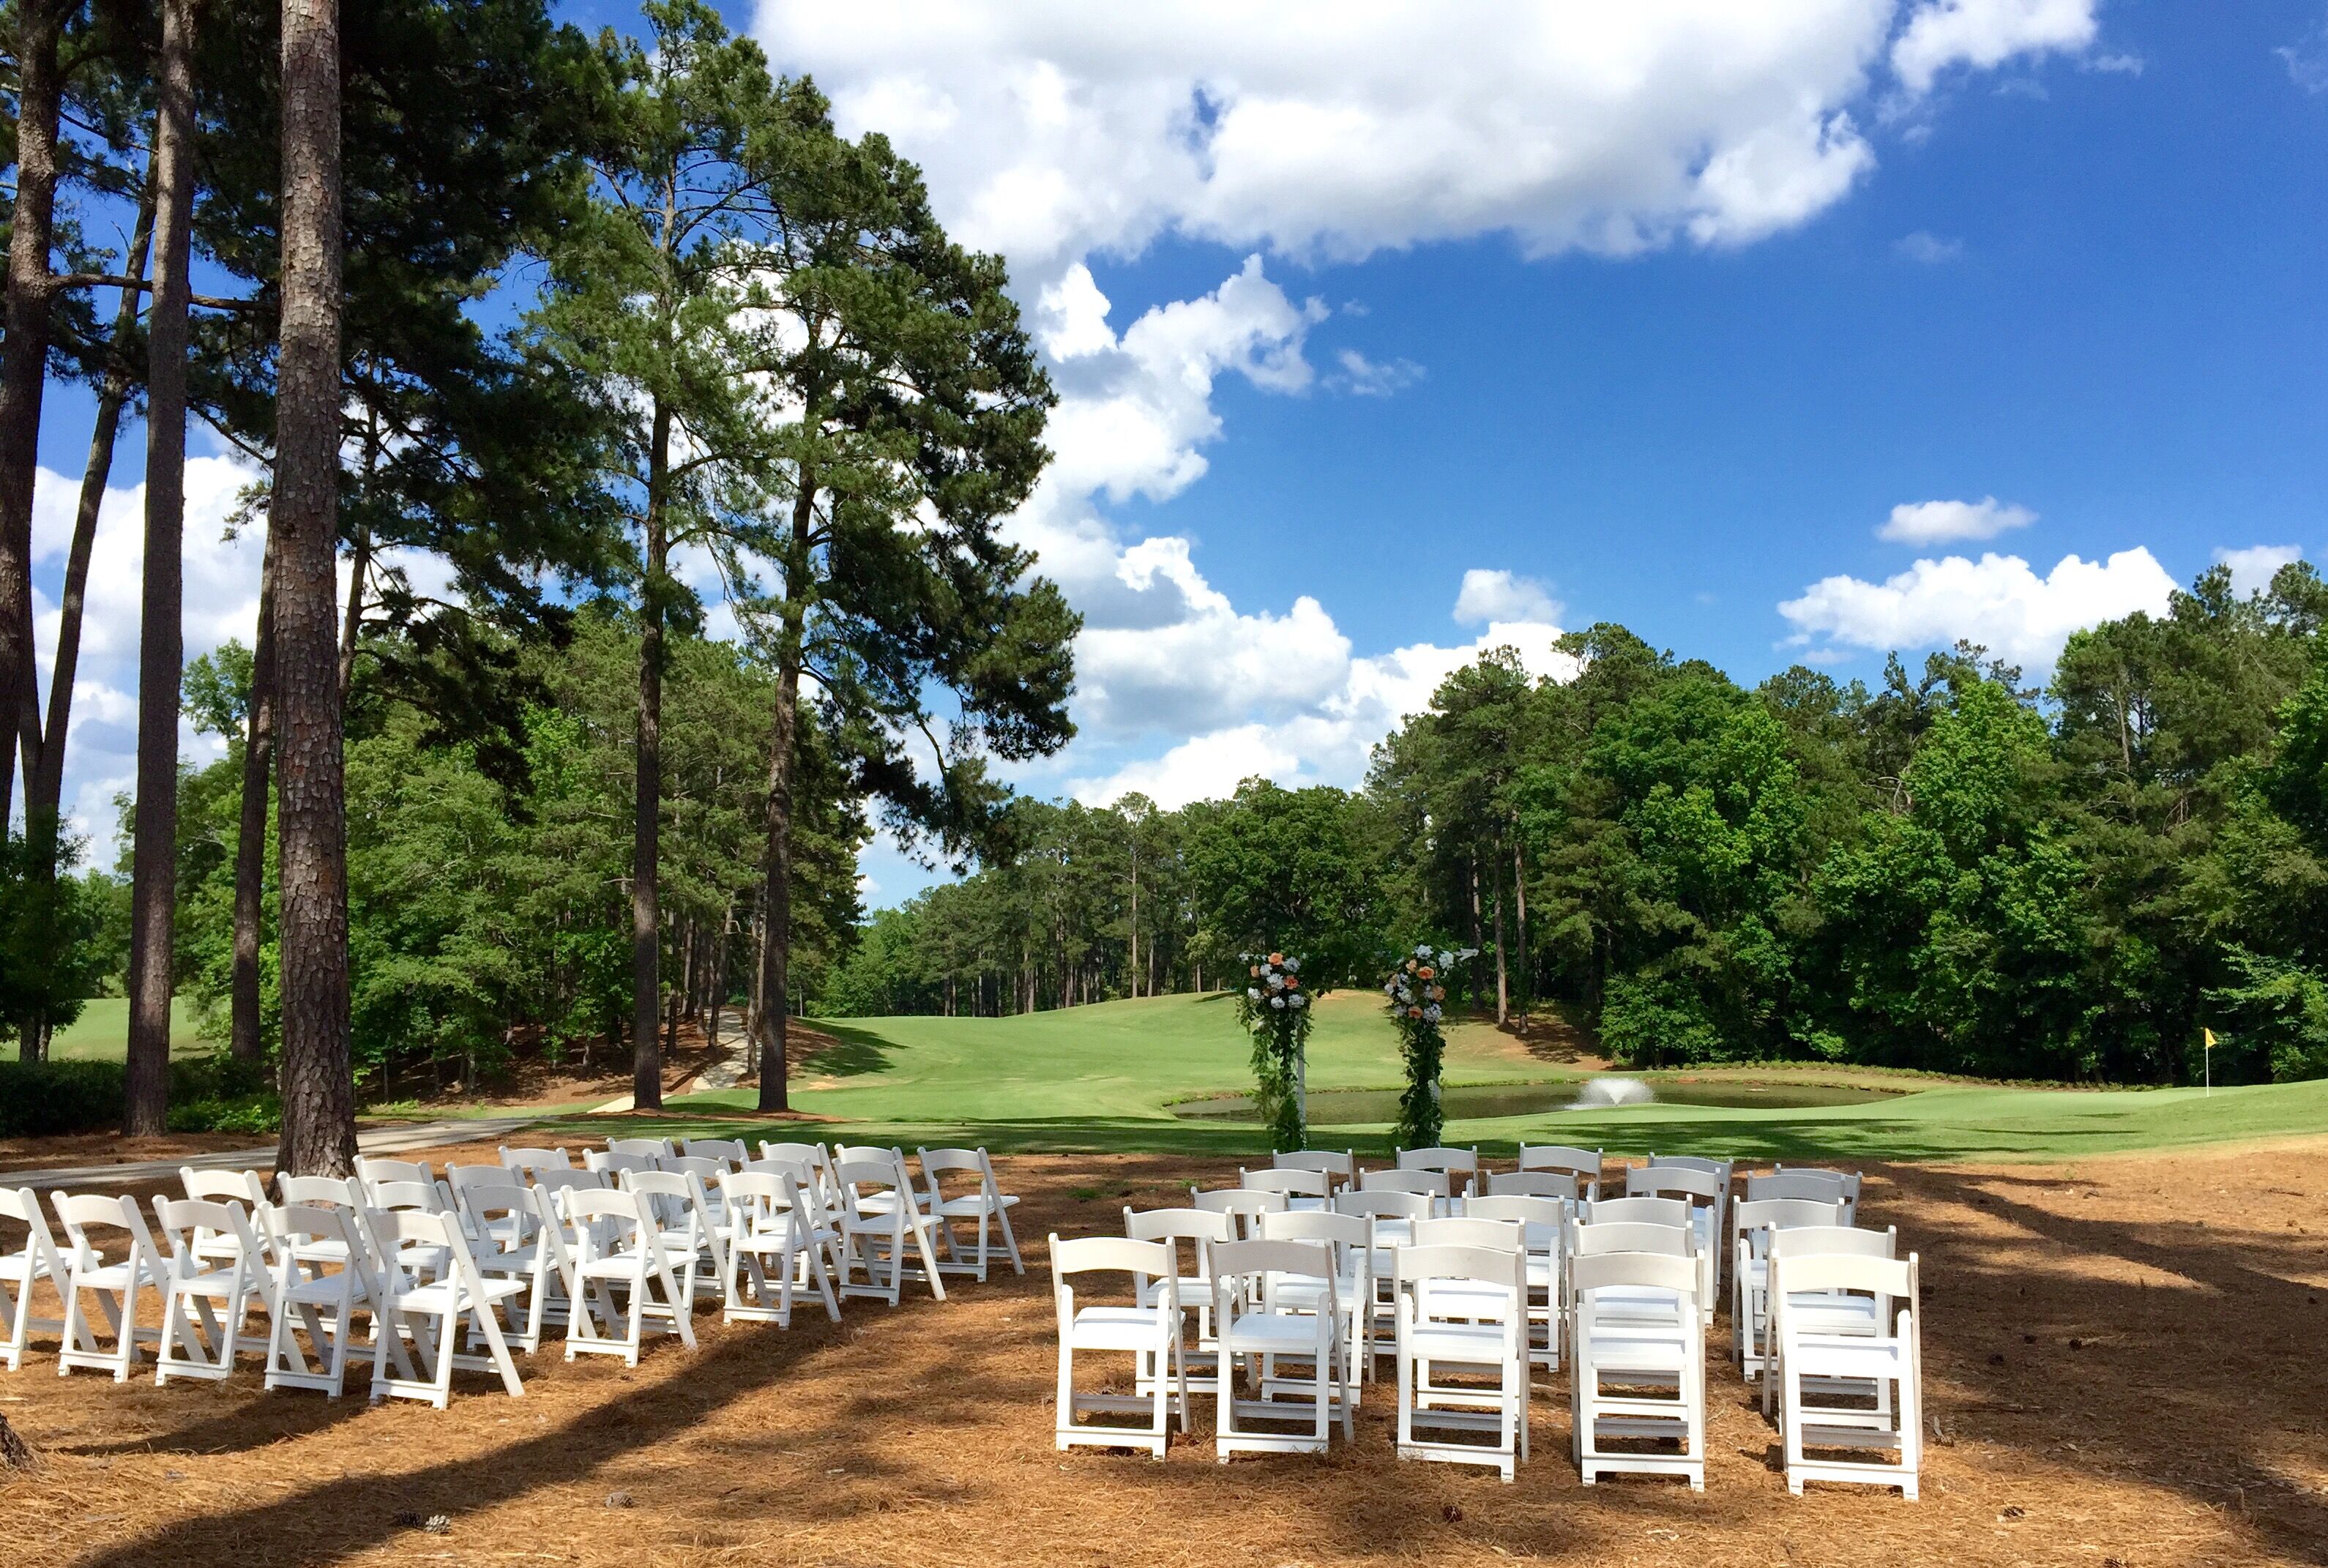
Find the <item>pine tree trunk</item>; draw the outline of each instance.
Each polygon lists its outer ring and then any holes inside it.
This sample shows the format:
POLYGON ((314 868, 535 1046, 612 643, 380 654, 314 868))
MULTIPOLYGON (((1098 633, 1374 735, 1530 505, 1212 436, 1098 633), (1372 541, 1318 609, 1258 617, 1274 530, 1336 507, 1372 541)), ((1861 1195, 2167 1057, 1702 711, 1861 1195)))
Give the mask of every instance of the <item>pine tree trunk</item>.
POLYGON ((1513 843, 1512 867, 1516 922, 1516 944, 1518 958, 1518 1008, 1523 1019, 1528 1015, 1533 997, 1533 964, 1528 940, 1523 849, 1516 829, 1513 843))
POLYGON ((191 60, 193 0, 163 0, 153 183, 156 192, 154 248, 155 298, 148 326, 149 362, 138 730, 132 882, 132 920, 124 1131, 126 1136, 156 1136, 166 1131, 176 877, 178 734, 183 672, 183 559, 193 110, 191 60))
POLYGON ((275 610, 276 543, 271 530, 263 549, 262 577, 247 737, 243 760, 235 870, 230 992, 230 1055, 239 1061, 257 1062, 264 1056, 261 969, 265 851, 273 765, 276 688, 275 610))
POLYGON ((764 1112, 789 1112, 786 1048, 789 972, 791 839, 796 775, 797 707, 801 668, 798 655, 800 620, 797 611, 787 613, 779 655, 778 682, 771 714, 769 780, 765 805, 765 913, 760 937, 759 963, 761 1006, 756 1040, 760 1057, 758 1109, 764 1112))
POLYGON ((634 766, 634 833, 632 897, 634 1105, 640 1110, 662 1107, 659 1006, 659 878, 660 733, 664 636, 663 577, 666 546, 663 508, 672 419, 668 407, 658 399, 654 408, 648 492, 634 766))
POLYGON ((347 1176, 355 1150, 350 1029, 343 718, 338 683, 336 573, 338 452, 342 430, 339 16, 337 0, 282 0, 283 244, 276 465, 270 525, 277 549, 276 638, 277 689, 283 1123, 277 1167, 286 1172, 347 1176))
POLYGON ((351 690, 357 648, 361 624, 361 614, 373 547, 369 528, 359 528, 352 542, 351 584, 340 634, 338 678, 343 706, 351 690))
POLYGON ((1496 965, 1496 1021, 1499 1027, 1507 1020, 1509 991, 1505 934, 1505 909, 1500 856, 1490 859, 1493 869, 1492 910, 1496 965))
POLYGON ((18 746, 37 752, 37 696, 32 608, 31 522, 51 329, 53 216, 61 88, 59 49, 66 0, 21 0, 16 8, 17 118, 14 185, 5 297, 5 329, 0 331, 0 824, 7 822, 13 804, 18 746))

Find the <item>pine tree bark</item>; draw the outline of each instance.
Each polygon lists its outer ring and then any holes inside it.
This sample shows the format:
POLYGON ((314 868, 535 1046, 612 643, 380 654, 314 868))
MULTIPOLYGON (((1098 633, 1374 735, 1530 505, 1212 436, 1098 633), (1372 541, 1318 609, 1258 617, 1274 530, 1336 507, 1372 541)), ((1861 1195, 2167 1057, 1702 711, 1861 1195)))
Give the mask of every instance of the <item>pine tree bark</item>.
POLYGON ((253 1063, 263 1058, 260 956, 262 944, 265 849, 273 770, 275 691, 275 538, 270 530, 263 551, 262 577, 249 718, 243 762, 235 872, 230 998, 230 1056, 253 1063))
POLYGON ((275 637, 277 677, 283 1126, 277 1167, 286 1172, 346 1176, 355 1153, 349 1009, 343 716, 338 684, 335 559, 342 394, 339 13, 337 0, 282 0, 283 211, 276 471, 270 525, 277 550, 275 637))
POLYGON ((158 1136, 166 1129, 176 872, 178 733, 183 671, 183 569, 191 210, 192 189, 192 0, 164 0, 153 175, 157 202, 153 238, 155 298, 149 324, 148 407, 136 775, 132 882, 132 918, 124 1131, 127 1136, 158 1136))
POLYGON ((28 762, 38 747, 31 572, 31 522, 51 328, 52 276, 50 270, 62 79, 58 58, 66 0, 21 0, 16 8, 17 121, 14 192, 0 343, 0 824, 7 822, 14 802, 18 749, 26 746, 28 762))
POLYGON ((797 715, 801 665, 798 651, 802 625, 797 609, 787 609, 780 650, 777 689, 772 707, 770 775, 766 799, 764 872, 765 905, 759 954, 761 1006, 756 1036, 760 1058, 758 1109, 764 1112, 789 1111, 786 1049, 793 816, 794 806, 797 715))
POLYGON ((659 1006, 659 871, 660 734, 664 637, 663 577, 666 549, 664 493, 668 480, 671 414, 659 399, 654 407, 645 528, 645 558, 641 596, 641 643, 634 758, 634 833, 632 895, 634 1105, 640 1110, 662 1107, 659 1006))
POLYGON ((1533 1000, 1533 965, 1527 934, 1527 919, 1523 849, 1516 826, 1513 842, 1512 867, 1516 924, 1516 943, 1518 957, 1519 989, 1519 1010, 1523 1019, 1528 1016, 1533 1000))
POLYGON ((1500 855, 1490 858, 1493 869, 1492 913, 1496 965, 1496 1021, 1499 1027, 1507 1021, 1509 991, 1507 956, 1504 891, 1500 855))

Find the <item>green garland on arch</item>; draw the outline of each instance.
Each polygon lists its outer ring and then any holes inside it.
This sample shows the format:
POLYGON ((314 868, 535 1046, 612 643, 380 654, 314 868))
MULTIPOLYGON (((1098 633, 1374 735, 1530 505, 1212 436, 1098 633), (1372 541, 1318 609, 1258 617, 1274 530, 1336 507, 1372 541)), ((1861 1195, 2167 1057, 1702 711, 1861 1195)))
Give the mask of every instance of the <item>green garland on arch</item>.
POLYGON ((1253 1039, 1252 1064, 1256 1082, 1255 1102, 1275 1152, 1306 1148, 1306 1042, 1311 1024, 1310 995, 1300 980, 1300 959, 1278 953, 1240 955, 1248 964, 1248 986, 1234 998, 1238 1019, 1253 1039))
POLYGON ((1383 985, 1389 1012, 1398 1032, 1407 1082, 1402 1095, 1395 1137, 1400 1149, 1438 1147, 1443 1136, 1444 1119, 1441 1084, 1445 1045, 1441 1024, 1448 980, 1453 965, 1476 954, 1476 950, 1435 949, 1422 943, 1394 968, 1383 985))

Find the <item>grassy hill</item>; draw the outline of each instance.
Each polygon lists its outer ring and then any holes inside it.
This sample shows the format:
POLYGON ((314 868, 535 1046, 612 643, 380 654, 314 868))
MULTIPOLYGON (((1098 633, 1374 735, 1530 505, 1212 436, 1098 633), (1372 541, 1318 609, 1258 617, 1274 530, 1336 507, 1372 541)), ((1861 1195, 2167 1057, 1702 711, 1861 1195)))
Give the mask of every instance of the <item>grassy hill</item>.
MULTIPOLYGON (((128 1004, 125 997, 95 998, 85 1003, 80 1016, 73 1024, 52 1035, 50 1054, 53 1059, 96 1060, 121 1060, 126 1053, 128 1004)), ((173 1001, 173 1053, 206 1052, 216 1047, 198 1032, 196 1008, 185 998, 178 998, 173 1001)))
MULTIPOLYGON (((1175 1100, 1249 1089, 1248 1050, 1225 997, 1134 1000, 998 1019, 912 1017, 820 1022, 836 1041, 794 1078, 794 1107, 834 1121, 820 1136, 904 1143, 972 1142, 1000 1150, 1263 1151, 1257 1127, 1176 1119, 1168 1107, 1175 1100)), ((2328 1083, 2202 1090, 2070 1091, 2013 1088, 1901 1076, 1905 1094, 1875 1103, 1812 1109, 1720 1108, 1666 1103, 1596 1110, 1566 1110, 1450 1122, 1449 1141, 1507 1152, 1519 1142, 1582 1142, 1618 1152, 1710 1152, 1804 1161, 1988 1157, 2055 1158, 2223 1141, 2328 1133, 2328 1083)), ((1394 1034, 1370 995, 1348 992, 1325 999, 1310 1041, 1310 1088, 1394 1087, 1401 1079, 1394 1034)), ((1450 1034, 1446 1078, 1453 1084, 1547 1080, 1574 1075, 1486 1026, 1460 1024, 1450 1034)), ((706 1135, 701 1115, 750 1110, 752 1093, 744 1089, 673 1101, 691 1133, 706 1135)), ((1334 1130, 1330 1141, 1377 1151, 1388 1148, 1388 1127, 1334 1130)), ((1750 1069, 1757 1078, 1803 1077, 1804 1069, 1750 1069)), ((1874 1075, 1812 1073, 1869 1081, 1874 1075)))

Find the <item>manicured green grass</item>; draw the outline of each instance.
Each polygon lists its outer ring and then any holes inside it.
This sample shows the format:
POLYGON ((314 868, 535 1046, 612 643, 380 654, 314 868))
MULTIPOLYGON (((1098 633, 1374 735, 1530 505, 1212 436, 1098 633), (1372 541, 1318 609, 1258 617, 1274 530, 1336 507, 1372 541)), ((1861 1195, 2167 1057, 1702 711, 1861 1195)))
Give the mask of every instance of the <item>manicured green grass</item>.
MULTIPOLYGON (((128 1006, 127 998, 109 997, 89 1000, 76 1021, 51 1036, 51 1055, 53 1059, 96 1060, 122 1060, 126 1054, 128 1006)), ((176 998, 173 1004, 172 1049, 174 1053, 208 1052, 216 1045, 200 1035, 197 1025, 198 1010, 186 998, 176 998)))
MULTIPOLYGON (((901 1018, 823 1022, 839 1041, 794 1079, 794 1108, 837 1120, 815 1132, 825 1139, 905 1144, 981 1143, 996 1150, 1263 1153, 1257 1127, 1174 1118, 1171 1101, 1249 1089, 1248 1051, 1225 998, 1163 997, 998 1019, 901 1018)), ((2012 1088, 1906 1076, 1914 1092, 1877 1103, 1814 1109, 1713 1108, 1663 1104, 1546 1113, 1450 1123, 1448 1141, 1507 1153, 1520 1142, 1575 1142, 1617 1153, 1703 1152, 1798 1161, 2047 1158, 2328 1132, 2328 1082, 2218 1090, 2075 1091, 2012 1088)), ((1402 1079, 1394 1033, 1365 994, 1329 997, 1310 1038, 1309 1082, 1312 1089, 1395 1086, 1402 1079)), ((1478 1025, 1460 1025, 1451 1033, 1446 1075, 1450 1084, 1517 1082, 1573 1075, 1523 1055, 1506 1038, 1478 1025)), ((706 1137, 754 1103, 749 1090, 674 1100, 673 1129, 706 1137)), ((1322 1131, 1316 1142, 1379 1153, 1390 1147, 1388 1127, 1322 1131)), ((1872 1080, 1873 1075, 1790 1069, 1753 1070, 1756 1077, 1872 1080)), ((605 1123, 580 1118, 554 1122, 577 1137, 603 1136, 605 1123)))

